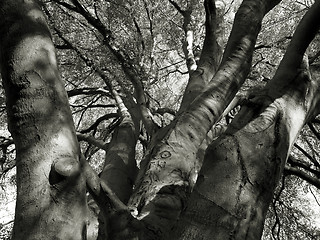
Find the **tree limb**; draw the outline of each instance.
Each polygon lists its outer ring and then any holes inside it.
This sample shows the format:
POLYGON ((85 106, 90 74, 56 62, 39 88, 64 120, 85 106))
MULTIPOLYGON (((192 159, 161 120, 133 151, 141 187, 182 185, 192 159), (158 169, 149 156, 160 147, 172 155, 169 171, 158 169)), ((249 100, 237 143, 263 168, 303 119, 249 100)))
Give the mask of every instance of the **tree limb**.
POLYGON ((316 166, 320 168, 320 164, 318 163, 316 159, 315 159, 307 152, 300 146, 296 143, 294 143, 294 146, 302 153, 316 166))
POLYGON ((302 168, 308 172, 309 172, 315 175, 316 177, 320 177, 320 171, 315 169, 311 168, 310 163, 309 166, 305 163, 301 161, 300 161, 292 156, 289 156, 288 160, 286 161, 293 167, 298 167, 302 168))
POLYGON ((85 141, 103 150, 108 151, 109 147, 109 145, 103 141, 97 139, 90 135, 85 134, 83 133, 77 132, 76 135, 77 135, 78 141, 85 141))
MULTIPOLYGON (((190 78, 189 79, 188 84, 185 90, 179 112, 186 110, 186 109, 196 97, 200 94, 216 72, 220 58, 220 50, 217 42, 216 35, 216 8, 214 0, 206 0, 204 3, 206 14, 206 33, 203 47, 199 61, 197 66, 194 60, 192 49, 193 33, 191 31, 189 37, 187 34, 188 29, 185 26, 186 38, 192 38, 191 40, 186 39, 187 43, 189 41, 191 45, 191 49, 189 46, 185 51, 185 53, 187 60, 187 65, 189 65, 190 78)), ((187 22, 192 20, 188 18, 185 12, 184 21, 184 25, 189 23, 187 22)))
POLYGON ((119 115, 118 113, 108 113, 110 114, 106 114, 100 117, 88 128, 80 131, 82 133, 87 133, 97 128, 97 127, 101 122, 112 118, 116 118, 120 116, 119 115))
POLYGON ((83 166, 86 179, 87 188, 88 190, 99 206, 103 206, 99 209, 104 210, 109 209, 104 205, 110 203, 113 207, 115 211, 121 211, 125 210, 126 211, 128 210, 127 206, 123 203, 121 201, 108 185, 100 180, 99 176, 97 174, 88 163, 85 159, 85 158, 82 154, 81 158, 81 162, 83 166))
POLYGON ((308 125, 309 128, 316 137, 319 141, 320 139, 320 134, 315 128, 311 122, 309 122, 308 125))
POLYGON ((284 169, 285 173, 289 175, 295 175, 306 181, 319 189, 320 189, 320 180, 318 178, 312 177, 305 172, 297 168, 290 166, 286 165, 284 169))
POLYGON ((107 89, 103 88, 76 88, 78 89, 74 89, 67 91, 67 93, 69 98, 72 97, 80 95, 89 95, 102 94, 109 97, 112 97, 111 94, 105 91, 107 89))
POLYGON ((284 56, 272 80, 267 83, 267 87, 269 85, 271 90, 271 86, 276 85, 276 89, 280 89, 278 91, 272 90, 274 93, 271 95, 281 95, 281 92, 289 82, 294 80, 297 73, 296 69, 300 69, 302 60, 305 52, 310 43, 318 32, 320 25, 320 20, 318 16, 320 9, 320 2, 317 0, 304 16, 297 27, 292 38, 284 56))
POLYGON ((181 9, 181 8, 175 1, 171 0, 168 1, 174 6, 176 10, 184 16, 185 12, 185 11, 181 9))

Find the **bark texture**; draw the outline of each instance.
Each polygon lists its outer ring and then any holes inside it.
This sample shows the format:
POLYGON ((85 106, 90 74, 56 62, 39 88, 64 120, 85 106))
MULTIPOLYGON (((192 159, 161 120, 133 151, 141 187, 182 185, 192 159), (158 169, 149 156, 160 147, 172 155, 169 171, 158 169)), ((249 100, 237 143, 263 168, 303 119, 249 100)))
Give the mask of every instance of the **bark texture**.
MULTIPOLYGON (((263 17, 271 8, 275 1, 260 0, 258 1, 244 0, 236 15, 235 22, 220 67, 207 87, 192 103, 187 109, 180 114, 151 150, 145 161, 145 167, 140 170, 136 189, 129 202, 129 206, 133 209, 136 218, 143 221, 148 229, 142 239, 166 239, 173 225, 179 217, 181 212, 186 207, 186 201, 196 182, 202 162, 197 156, 199 148, 208 132, 219 119, 225 108, 229 104, 244 81, 249 71, 251 65, 252 55, 263 17)), ((206 1, 207 14, 213 13, 214 7, 210 1, 206 1)))
MULTIPOLYGON (((221 59, 222 51, 217 41, 217 35, 216 31, 217 27, 217 22, 220 22, 221 15, 217 15, 216 10, 215 0, 205 0, 204 5, 206 12, 206 33, 204 43, 199 61, 197 67, 191 71, 189 70, 190 76, 180 107, 179 112, 182 112, 186 110, 193 100, 201 94, 216 72, 219 65, 221 59)), ((192 37, 187 35, 186 37, 187 41, 191 41, 187 39, 192 37)), ((184 55, 188 56, 191 54, 186 54, 184 55)))
MULTIPOLYGON (((110 144, 110 146, 107 152, 104 167, 100 175, 101 181, 112 188, 112 189, 121 202, 127 203, 132 193, 134 183, 137 171, 137 167, 135 157, 135 148, 139 133, 139 122, 136 117, 139 110, 133 106, 128 110, 123 104, 122 111, 123 120, 114 132, 110 144)), ((122 223, 121 219, 116 220, 110 219, 111 212, 104 208, 100 216, 99 235, 98 239, 105 240, 107 235, 112 239, 112 235, 118 234, 117 225, 121 225, 122 223)), ((102 206, 100 207, 106 208, 106 206, 102 206)))
POLYGON ((7 98, 7 106, 9 129, 13 137, 16 146, 17 170, 17 197, 15 221, 13 232, 13 239, 86 239, 86 198, 85 179, 81 173, 82 166, 79 161, 79 147, 76 136, 65 90, 64 85, 59 76, 54 48, 48 28, 41 10, 35 2, 31 0, 26 1, 20 0, 5 0, 0 2, 0 15, 1 19, 0 30, 1 71, 7 98))
POLYGON ((175 232, 175 239, 261 239, 266 212, 272 199, 274 190, 278 182, 293 144, 303 125, 318 113, 317 105, 319 101, 317 95, 320 84, 319 79, 312 79, 309 72, 307 56, 302 62, 303 54, 319 28, 319 21, 317 17, 320 5, 317 1, 302 20, 297 29, 277 72, 274 77, 268 84, 265 89, 250 98, 230 125, 225 134, 212 143, 207 150, 205 160, 196 187, 191 197, 187 208, 175 232), (301 41, 302 36, 308 41, 301 41))
MULTIPOLYGON (((105 81, 115 99, 123 118, 122 122, 115 131, 108 147, 104 169, 99 178, 80 153, 66 94, 58 72, 55 54, 49 31, 41 11, 33 0, 3 0, 0 4, 0 61, 1 71, 7 97, 9 127, 15 142, 17 151, 17 178, 18 192, 13 239, 86 239, 86 186, 99 206, 102 217, 100 239, 224 239, 251 240, 260 238, 267 209, 292 145, 302 126, 318 112, 319 102, 319 82, 311 78, 308 68, 307 57, 302 61, 306 48, 319 29, 320 1, 316 1, 299 25, 286 54, 276 74, 263 90, 250 96, 225 133, 212 143, 207 150, 204 162, 201 149, 210 129, 217 130, 217 123, 241 86, 250 70, 253 51, 263 18, 280 0, 244 0, 237 13, 231 34, 222 58, 216 36, 216 9, 214 0, 205 0, 206 18, 206 36, 201 57, 196 69, 193 63, 189 65, 190 78, 179 113, 171 125, 157 132, 148 109, 142 83, 143 77, 133 68, 133 64, 112 44, 111 32, 76 0, 61 4, 79 13, 103 35, 104 43, 119 62, 123 70, 134 86, 136 102, 133 108, 126 106, 102 71, 95 69, 105 81), (134 150, 139 132, 140 119, 144 124, 152 139, 135 184, 132 183, 136 173, 134 150), (130 196, 134 184, 134 193, 130 196)), ((184 11, 186 40, 191 45, 190 8, 184 11)), ((186 51, 187 58, 193 57, 190 46, 186 51)))

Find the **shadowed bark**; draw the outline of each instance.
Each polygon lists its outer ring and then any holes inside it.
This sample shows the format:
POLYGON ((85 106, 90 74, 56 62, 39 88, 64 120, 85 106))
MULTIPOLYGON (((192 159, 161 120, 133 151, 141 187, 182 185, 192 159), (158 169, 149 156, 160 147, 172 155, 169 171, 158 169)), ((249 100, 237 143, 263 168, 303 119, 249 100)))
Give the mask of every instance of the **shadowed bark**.
MULTIPOLYGON (((194 99, 201 94, 216 72, 220 61, 222 52, 220 47, 217 42, 216 32, 218 19, 216 18, 223 16, 217 16, 215 2, 214 0, 205 0, 204 4, 206 12, 206 33, 204 43, 198 65, 196 69, 189 70, 190 74, 190 77, 181 103, 179 112, 184 112, 194 99)), ((185 36, 188 37, 190 38, 190 36, 185 36)))
MULTIPOLYGON (((137 170, 135 158, 135 147, 138 139, 139 131, 139 122, 134 113, 138 109, 130 109, 130 111, 126 108, 122 110, 123 120, 113 133, 109 148, 107 152, 104 167, 100 175, 100 178, 102 182, 111 187, 120 201, 126 204, 128 201, 132 192, 137 170)), ((110 219, 110 214, 104 210, 105 214, 101 216, 104 221, 100 221, 99 230, 100 234, 98 239, 104 239, 108 234, 112 238, 113 233, 117 231, 117 225, 122 223, 121 221, 117 222, 113 222, 113 219, 110 219), (113 227, 109 226, 113 223, 113 227)), ((130 212, 124 211, 125 214, 130 212)))
POLYGON ((320 5, 318 1, 309 11, 298 26, 291 43, 276 74, 264 90, 254 96, 241 108, 240 112, 232 122, 226 132, 209 146, 207 150, 205 160, 196 187, 190 199, 185 213, 176 231, 176 239, 260 239, 262 232, 266 213, 273 196, 274 190, 278 182, 294 141, 304 124, 314 117, 318 112, 317 105, 319 101, 317 95, 320 85, 319 79, 311 79, 306 56, 301 64, 302 55, 319 28, 318 14, 320 9, 320 5), (302 36, 309 41, 300 41, 302 36), (285 71, 290 74, 282 75, 285 71), (292 62, 292 55, 296 56, 292 62), (279 89, 279 80, 282 84, 279 89))
POLYGON ((79 161, 80 152, 66 93, 58 72, 54 48, 48 28, 41 10, 34 1, 10 0, 5 0, 0 2, 0 15, 1 19, 0 30, 1 72, 7 98, 7 107, 9 128, 16 146, 17 174, 17 197, 13 235, 13 239, 86 239, 86 196, 85 179, 81 172, 82 166, 79 161))
POLYGON ((145 167, 140 170, 136 189, 129 202, 129 206, 133 209, 135 217, 144 221, 148 230, 143 233, 142 239, 155 239, 166 238, 181 212, 185 207, 186 201, 194 186, 202 163, 197 157, 197 152, 207 133, 217 121, 244 81, 249 71, 251 64, 252 55, 263 17, 271 7, 274 1, 259 1, 245 0, 237 13, 233 27, 222 62, 217 72, 203 93, 195 99, 188 109, 180 114, 171 125, 164 136, 159 140, 145 160, 145 167))
MULTIPOLYGON (((66 47, 75 51, 78 56, 105 81, 109 89, 85 89, 69 92, 70 97, 76 94, 90 94, 98 92, 114 98, 122 120, 114 131, 110 144, 94 140, 88 135, 78 134, 79 139, 86 139, 107 151, 103 172, 98 176, 88 164, 80 153, 66 94, 59 76, 53 47, 49 31, 41 11, 32 0, 5 0, 0 3, 0 31, 1 71, 6 91, 9 127, 17 148, 17 175, 18 195, 13 239, 86 239, 86 204, 85 185, 99 206, 101 212, 99 239, 260 239, 266 212, 294 141, 304 124, 319 112, 319 82, 310 76, 307 57, 302 60, 307 47, 319 29, 320 2, 318 0, 302 20, 274 77, 265 87, 246 98, 240 112, 224 133, 208 147, 204 162, 202 150, 208 146, 206 141, 224 130, 218 122, 235 102, 229 105, 250 71, 252 56, 263 17, 281 0, 244 0, 237 13, 228 43, 222 57, 217 40, 217 21, 215 1, 205 0, 206 20, 206 35, 201 57, 196 70, 193 63, 189 67, 190 77, 180 109, 174 121, 158 132, 146 103, 142 81, 146 76, 122 50, 117 47, 111 31, 101 21, 98 14, 94 15, 78 0, 68 2, 53 1, 83 16, 103 37, 102 45, 106 46, 135 88, 133 96, 121 97, 106 73, 95 65, 95 61, 86 56, 81 49, 74 46, 57 30, 58 35, 66 47), (136 171, 135 152, 141 121, 152 138, 137 178, 136 171)), ((185 30, 187 41, 190 36, 190 8, 183 12, 174 1, 170 1, 185 17, 185 30)), ((187 57, 193 58, 190 46, 184 50, 187 57)), ((135 25, 142 41, 142 34, 137 21, 133 19, 135 25)), ((96 127, 101 119, 95 123, 84 132, 96 127)), ((291 168, 286 168, 297 175, 302 174, 291 168)))

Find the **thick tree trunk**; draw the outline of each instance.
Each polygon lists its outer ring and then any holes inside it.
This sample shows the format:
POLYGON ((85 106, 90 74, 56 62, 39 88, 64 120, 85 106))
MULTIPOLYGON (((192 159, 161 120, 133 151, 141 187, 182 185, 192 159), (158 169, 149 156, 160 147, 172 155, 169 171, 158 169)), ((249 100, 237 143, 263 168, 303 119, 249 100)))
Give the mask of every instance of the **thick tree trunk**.
MULTIPOLYGON (((86 182, 108 221, 111 239, 260 239, 266 211, 289 152, 295 138, 306 121, 315 114, 320 99, 316 95, 320 82, 310 79, 306 63, 298 71, 304 51, 319 27, 318 13, 320 4, 318 0, 297 31, 276 75, 261 94, 251 99, 244 107, 225 133, 207 149, 205 161, 200 174, 202 162, 198 155, 200 147, 210 129, 220 118, 223 111, 244 81, 250 69, 253 50, 263 17, 279 0, 244 0, 236 16, 235 23, 220 66, 216 71, 218 62, 215 29, 212 23, 215 19, 213 0, 205 1, 207 14, 207 37, 199 69, 190 78, 181 112, 171 125, 156 135, 141 169, 134 194, 130 197, 129 206, 133 211, 134 219, 123 202, 128 200, 135 172, 133 155, 137 137, 137 125, 128 113, 122 124, 114 134, 101 180, 84 161, 79 159, 80 153, 64 88, 58 73, 54 50, 48 29, 41 11, 32 0, 3 0, 0 4, 0 30, 1 70, 7 97, 9 127, 15 142, 17 151, 17 178, 18 192, 13 239, 86 239, 86 199, 85 190, 86 182), (198 177, 197 183, 184 214, 180 217, 198 177), (212 80, 204 90, 200 84, 212 80), (307 34, 308 40, 302 43, 301 38, 307 34), (180 224, 173 228, 177 220, 180 224), (106 185, 112 185, 113 191, 106 185)), ((154 132, 152 121, 145 115, 142 107, 141 114, 150 133, 154 132)), ((139 91, 143 90, 138 81, 128 67, 126 71, 139 91)), ((81 3, 73 0, 74 5, 81 9, 81 3)), ((138 104, 146 104, 144 99, 138 99, 138 104)))
MULTIPOLYGON (((205 89, 192 103, 185 111, 181 113, 171 125, 166 133, 150 151, 150 155, 146 159, 145 167, 140 170, 136 189, 129 202, 130 207, 135 211, 136 217, 144 222, 147 229, 141 239, 166 239, 166 235, 170 234, 171 227, 177 220, 186 203, 187 199, 195 184, 202 162, 197 155, 200 146, 208 132, 219 119, 225 108, 230 102, 244 81, 250 69, 252 56, 257 36, 260 30, 261 22, 264 16, 272 7, 275 1, 261 0, 257 1, 245 0, 238 11, 222 62, 216 74, 205 89)), ((205 58, 210 58, 208 53, 205 58)), ((207 9, 211 9, 209 5, 207 9)))
MULTIPOLYGON (((101 181, 110 186, 121 202, 126 204, 132 193, 134 181, 137 173, 137 167, 135 157, 135 147, 137 143, 139 132, 139 122, 136 116, 139 111, 136 106, 128 107, 130 106, 127 102, 128 110, 124 105, 122 111, 123 120, 114 132, 110 144, 110 146, 107 152, 104 167, 100 175, 101 181)), ((116 227, 115 226, 119 224, 121 225, 121 221, 117 222, 113 222, 110 219, 110 211, 106 211, 106 209, 103 209, 99 217, 99 233, 98 240, 106 240, 108 235, 111 240, 116 227)), ((108 206, 100 206, 105 208, 108 206)))
POLYGON ((86 198, 85 179, 80 171, 82 167, 79 161, 80 153, 66 94, 63 83, 60 78, 57 67, 54 47, 51 38, 45 19, 39 7, 31 0, 27 1, 19 0, 4 0, 0 2, 1 71, 6 93, 9 128, 15 142, 17 154, 17 198, 13 239, 19 240, 24 239, 86 239, 86 198))
POLYGON ((307 56, 301 64, 303 54, 319 28, 320 22, 318 18, 320 3, 316 2, 300 23, 276 74, 263 91, 255 96, 244 105, 239 113, 230 125, 225 134, 211 144, 207 150, 205 160, 195 189, 190 199, 186 210, 175 231, 175 239, 227 239, 252 240, 261 238, 266 213, 290 150, 303 125, 319 112, 317 108, 319 101, 318 93, 320 85, 319 79, 311 79, 308 67, 307 56))
MULTIPOLYGON (((260 239, 262 232, 266 213, 285 163, 295 138, 308 118, 307 113, 313 110, 305 106, 303 112, 300 104, 306 95, 302 96, 298 102, 294 101, 291 96, 295 95, 293 91, 289 91, 281 98, 271 101, 269 97, 262 96, 244 106, 242 114, 233 120, 226 133, 217 140, 207 149, 206 156, 196 187, 189 201, 186 211, 177 228, 175 239, 260 239), (245 124, 246 120, 250 123, 245 124)), ((314 81, 306 89, 314 94, 319 84, 314 81)), ((300 82, 304 85, 308 85, 305 76, 300 76, 294 84, 300 82)), ((312 101, 313 96, 308 101, 312 101)))

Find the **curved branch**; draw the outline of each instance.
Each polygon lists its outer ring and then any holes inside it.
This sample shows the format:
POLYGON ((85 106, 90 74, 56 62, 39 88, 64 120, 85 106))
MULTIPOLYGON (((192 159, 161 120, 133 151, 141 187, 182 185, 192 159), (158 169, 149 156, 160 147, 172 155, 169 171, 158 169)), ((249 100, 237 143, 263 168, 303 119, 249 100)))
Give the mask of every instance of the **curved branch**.
POLYGON ((301 63, 305 52, 310 43, 318 32, 320 25, 320 20, 319 16, 320 8, 320 2, 317 0, 304 16, 297 27, 295 31, 291 41, 281 62, 272 80, 268 82, 267 86, 270 86, 271 90, 271 86, 276 85, 276 89, 279 89, 279 91, 274 91, 273 95, 277 94, 277 95, 281 94, 280 92, 289 82, 294 80, 297 73, 297 69, 301 69, 301 63))
POLYGON ((318 206, 320 207, 320 203, 317 198, 310 185, 309 188, 308 186, 309 190, 313 196, 318 206))
POLYGON ((285 174, 298 176, 299 177, 304 180, 311 184, 319 189, 320 189, 320 180, 317 178, 311 176, 299 169, 291 166, 286 165, 284 169, 285 174))
POLYGON ((88 128, 80 131, 80 133, 87 133, 97 128, 99 124, 103 121, 113 118, 119 117, 119 114, 117 113, 109 113, 111 114, 106 114, 100 117, 88 128))
POLYGON ((55 2, 68 9, 72 11, 78 12, 77 8, 74 6, 63 1, 57 0, 52 0, 55 2))
POLYGON ((308 124, 307 124, 309 128, 316 137, 319 141, 320 139, 320 134, 316 129, 310 121, 308 124))
POLYGON ((309 172, 315 175, 316 177, 320 177, 320 171, 313 169, 309 166, 308 166, 304 163, 300 161, 299 160, 294 158, 293 156, 289 156, 288 160, 286 161, 293 167, 298 167, 302 168, 308 172, 309 172))
MULTIPOLYGON (((94 18, 82 5, 78 0, 72 0, 72 3, 75 5, 76 9, 72 11, 75 11, 82 15, 83 16, 93 25, 98 27, 99 29, 99 31, 103 32, 103 36, 107 38, 112 38, 112 34, 110 30, 106 28, 99 18, 94 18)), ((61 4, 60 2, 59 0, 59 4, 61 4)), ((71 10, 73 9, 68 9, 71 10)))
POLYGON ((90 135, 83 134, 83 133, 78 132, 76 133, 78 141, 85 141, 105 151, 108 151, 109 147, 109 144, 104 142, 104 141, 99 140, 90 135))
POLYGON ((315 160, 317 159, 315 159, 307 152, 301 147, 297 144, 295 143, 294 142, 294 146, 302 153, 314 164, 318 167, 320 168, 320 164, 315 160))
POLYGON ((92 168, 86 160, 84 156, 82 155, 81 154, 80 160, 82 164, 83 170, 86 177, 86 182, 87 188, 89 192, 95 200, 100 207, 101 212, 102 211, 111 211, 106 206, 106 204, 111 204, 113 208, 114 211, 128 211, 128 210, 127 206, 123 203, 106 183, 102 182, 98 175, 92 168))
POLYGON ((174 6, 177 11, 183 15, 185 14, 185 11, 181 9, 181 8, 175 1, 171 0, 168 1, 174 6))
MULTIPOLYGON (((255 44, 262 20, 268 9, 270 1, 264 0, 244 0, 237 14, 223 63, 206 89, 198 98, 194 100, 187 110, 181 113, 170 126, 150 152, 149 158, 145 159, 141 168, 136 186, 135 192, 131 197, 129 204, 135 211, 137 218, 142 219, 152 230, 156 234, 165 234, 169 232, 168 226, 172 226, 176 221, 180 214, 188 197, 194 186, 202 163, 197 157, 197 153, 208 132, 219 119, 222 113, 225 108, 233 98, 245 79, 250 69, 252 56, 255 44), (169 217, 164 220, 159 214, 159 207, 167 211, 161 214, 171 213, 169 217)), ((150 235, 149 239, 153 239, 150 235)))

